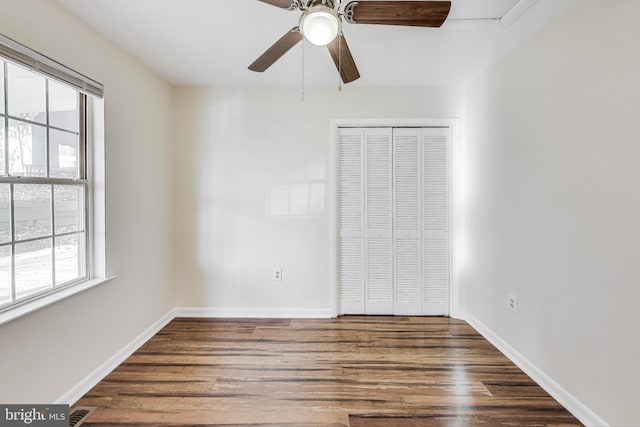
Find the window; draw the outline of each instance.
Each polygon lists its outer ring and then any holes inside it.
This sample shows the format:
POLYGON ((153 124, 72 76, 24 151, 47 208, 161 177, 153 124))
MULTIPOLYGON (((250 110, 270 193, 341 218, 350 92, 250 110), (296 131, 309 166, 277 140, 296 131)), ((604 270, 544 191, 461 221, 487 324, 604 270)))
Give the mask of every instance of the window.
POLYGON ((0 257, 0 306, 11 305, 87 278, 87 232, 85 227, 87 214, 87 200, 86 152, 84 95, 73 89, 9 61, 0 61, 2 81, 0 127, 0 257))
POLYGON ((15 308, 46 300, 53 303, 52 294, 64 298, 63 291, 96 277, 92 272, 92 243, 91 224, 92 212, 90 140, 88 129, 91 95, 101 95, 101 85, 5 37, 0 35, 0 322, 6 320, 3 316, 15 308))

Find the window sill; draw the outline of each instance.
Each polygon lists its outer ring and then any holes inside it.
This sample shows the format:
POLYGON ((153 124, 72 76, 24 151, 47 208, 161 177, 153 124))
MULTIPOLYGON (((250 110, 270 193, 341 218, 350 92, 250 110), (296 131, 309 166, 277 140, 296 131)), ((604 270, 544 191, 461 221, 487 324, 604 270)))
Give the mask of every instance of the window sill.
POLYGON ((112 276, 104 278, 95 278, 61 290, 57 292, 50 294, 18 306, 11 308, 4 312, 0 313, 0 325, 4 324, 40 309, 86 290, 108 282, 116 278, 118 276, 112 276))

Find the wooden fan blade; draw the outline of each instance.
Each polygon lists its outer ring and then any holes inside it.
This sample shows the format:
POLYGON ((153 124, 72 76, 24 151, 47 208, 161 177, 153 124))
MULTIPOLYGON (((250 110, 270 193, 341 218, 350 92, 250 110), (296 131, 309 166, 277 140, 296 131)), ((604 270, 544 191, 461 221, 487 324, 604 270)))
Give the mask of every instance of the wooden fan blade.
POLYGON ((263 72, 266 70, 304 38, 298 27, 294 27, 282 37, 247 68, 251 69, 250 70, 258 72, 263 72))
POLYGON ((289 9, 292 5, 293 4, 292 0, 258 0, 265 3, 281 8, 285 9, 289 9))
POLYGON ((451 1, 359 1, 350 3, 345 6, 345 11, 349 10, 351 4, 355 4, 351 8, 353 11, 351 22, 359 24, 374 24, 408 26, 433 27, 439 27, 444 23, 448 16, 451 8, 451 1))
POLYGON ((336 66, 341 74, 341 78, 344 83, 349 83, 358 79, 360 75, 347 43, 343 35, 339 35, 327 46, 336 66))

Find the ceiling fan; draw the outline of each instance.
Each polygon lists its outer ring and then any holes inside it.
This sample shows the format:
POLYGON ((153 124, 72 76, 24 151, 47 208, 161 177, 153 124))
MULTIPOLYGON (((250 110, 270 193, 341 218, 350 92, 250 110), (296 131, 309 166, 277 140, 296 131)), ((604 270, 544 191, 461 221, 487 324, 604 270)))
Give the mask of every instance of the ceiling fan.
POLYGON ((266 70, 304 38, 314 45, 327 47, 344 83, 348 83, 357 80, 360 75, 347 43, 342 33, 342 20, 354 24, 372 24, 427 27, 440 27, 447 18, 451 7, 451 1, 399 1, 355 0, 347 2, 342 8, 342 0, 258 0, 289 11, 302 10, 299 25, 290 30, 248 67, 251 71, 262 72, 266 70))

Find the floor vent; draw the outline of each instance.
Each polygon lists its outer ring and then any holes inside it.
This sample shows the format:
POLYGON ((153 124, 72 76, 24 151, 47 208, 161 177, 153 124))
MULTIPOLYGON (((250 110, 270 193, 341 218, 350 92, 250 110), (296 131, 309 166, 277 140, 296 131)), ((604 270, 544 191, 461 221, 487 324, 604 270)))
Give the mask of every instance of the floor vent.
POLYGON ((96 411, 97 407, 85 407, 81 406, 75 408, 71 413, 69 419, 70 423, 70 427, 79 427, 96 411))

